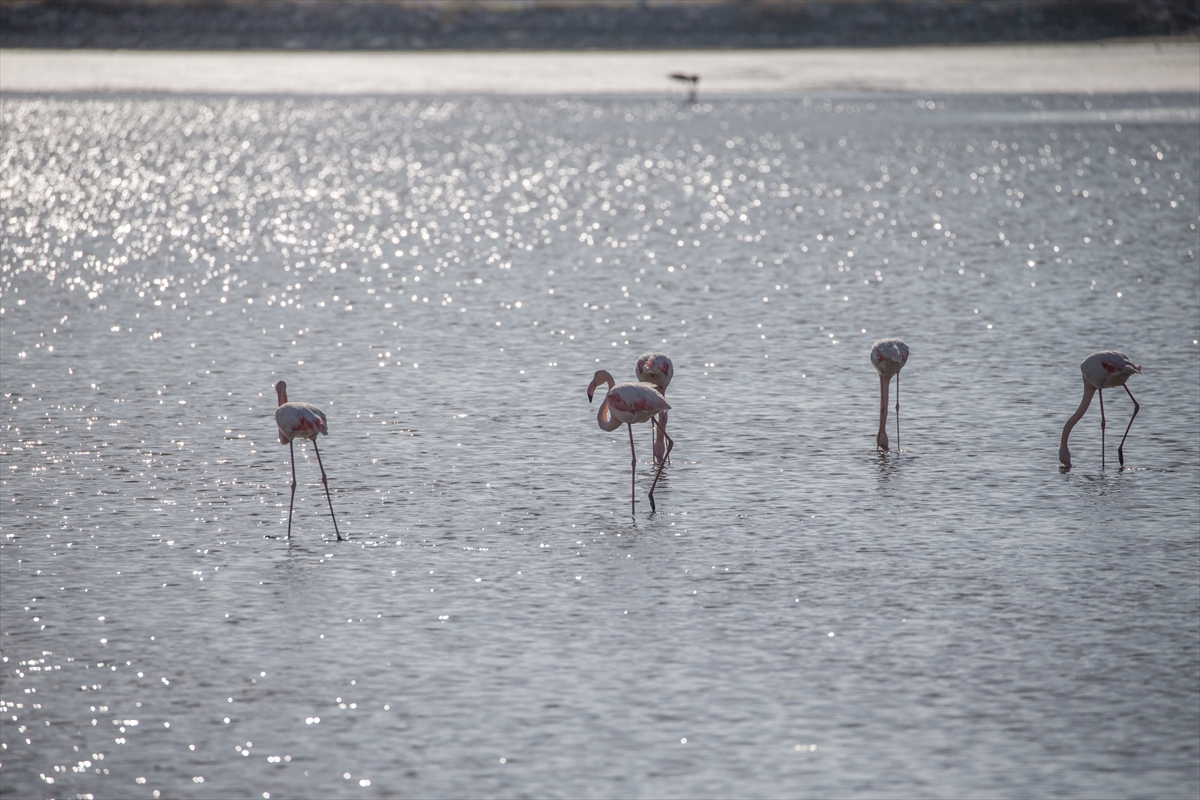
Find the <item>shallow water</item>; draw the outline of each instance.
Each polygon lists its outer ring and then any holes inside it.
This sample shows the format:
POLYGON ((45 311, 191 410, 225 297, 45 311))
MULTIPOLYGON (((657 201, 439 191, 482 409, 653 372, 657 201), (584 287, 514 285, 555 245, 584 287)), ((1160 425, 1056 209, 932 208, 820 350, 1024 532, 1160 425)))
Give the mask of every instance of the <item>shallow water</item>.
POLYGON ((2 376, 4 396, 0 779, 13 796, 1115 796, 1194 797, 1200 789, 1200 439, 1197 115, 1193 97, 934 98, 859 97, 713 102, 694 109, 636 99, 467 100, 7 96, 3 109, 2 376), (638 429, 637 511, 630 515, 627 434, 600 432, 583 390, 598 366, 630 379, 637 354, 663 349, 679 370, 668 392, 676 448, 649 511, 650 430, 638 429), (1107 468, 1103 468, 1096 403, 1072 436, 1073 471, 1057 468, 1058 433, 1081 396, 1080 359, 1111 347, 1144 365, 1129 383, 1141 406, 1119 470, 1115 451, 1132 407, 1124 391, 1107 392, 1107 468), (290 471, 273 426, 274 383, 329 414, 330 436, 319 442, 345 543, 336 543, 311 446, 299 444, 294 537, 285 541, 290 471), (871 341, 900 335, 913 350, 901 377, 901 452, 875 453, 879 382, 867 359, 871 341))

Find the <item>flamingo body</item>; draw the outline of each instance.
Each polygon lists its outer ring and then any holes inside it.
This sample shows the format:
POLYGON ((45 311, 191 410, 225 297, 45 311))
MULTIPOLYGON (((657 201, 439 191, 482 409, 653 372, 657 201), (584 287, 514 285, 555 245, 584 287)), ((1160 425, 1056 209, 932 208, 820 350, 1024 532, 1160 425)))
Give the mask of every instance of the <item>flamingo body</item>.
POLYGON ((1060 443, 1059 460, 1068 469, 1072 466, 1068 442, 1071 431, 1087 410, 1094 394, 1099 394, 1101 413, 1102 447, 1102 469, 1105 462, 1105 442, 1106 422, 1103 405, 1103 389, 1124 387, 1134 405, 1134 411, 1118 449, 1119 463, 1123 467, 1123 446, 1140 407, 1126 383, 1130 376, 1141 373, 1141 368, 1124 354, 1116 351, 1097 351, 1087 356, 1080 364, 1084 393, 1080 405, 1064 426, 1060 443))
POLYGON ((327 478, 317 444, 317 435, 328 435, 327 419, 323 411, 309 403, 288 401, 285 382, 281 380, 275 386, 279 405, 275 415, 281 444, 287 444, 290 450, 292 476, 288 523, 288 540, 290 537, 296 480, 295 473, 294 440, 298 438, 311 440, 318 462, 338 542, 342 540, 337 525, 328 488, 327 478))
POLYGON ((889 338, 876 341, 871 347, 870 360, 880 377, 881 393, 880 418, 877 436, 877 446, 884 451, 889 451, 889 443, 886 431, 886 424, 888 409, 888 393, 890 380, 895 376, 897 383, 896 409, 897 445, 899 449, 899 372, 906 363, 910 353, 908 345, 898 338, 889 338))
POLYGON ((877 340, 872 346, 871 353, 871 362, 881 377, 885 376, 890 377, 897 374, 907 361, 910 353, 908 345, 903 341, 897 338, 877 340))
POLYGON ((636 511, 636 453, 633 440, 632 425, 650 421, 661 434, 666 444, 666 449, 649 492, 651 507, 655 509, 653 493, 665 463, 665 457, 673 446, 673 440, 663 430, 661 419, 654 419, 661 414, 665 414, 671 407, 653 384, 640 382, 616 384, 611 374, 604 370, 597 370, 587 389, 587 395, 590 403, 599 384, 608 384, 608 391, 597 412, 597 424, 603 430, 609 433, 624 424, 628 427, 631 451, 631 506, 636 511))
POLYGON ((1124 386, 1129 377, 1141 372, 1141 368, 1124 354, 1116 351, 1099 351, 1089 355, 1081 362, 1080 367, 1084 379, 1098 389, 1114 388, 1124 386))
POLYGON ((641 355, 637 360, 635 369, 639 382, 652 383, 663 395, 672 378, 674 373, 673 363, 669 357, 661 353, 654 352, 641 355))
POLYGON ((288 444, 295 438, 310 439, 314 441, 319 434, 328 435, 327 419, 323 411, 311 404, 300 402, 286 402, 277 408, 275 416, 281 444, 288 444))

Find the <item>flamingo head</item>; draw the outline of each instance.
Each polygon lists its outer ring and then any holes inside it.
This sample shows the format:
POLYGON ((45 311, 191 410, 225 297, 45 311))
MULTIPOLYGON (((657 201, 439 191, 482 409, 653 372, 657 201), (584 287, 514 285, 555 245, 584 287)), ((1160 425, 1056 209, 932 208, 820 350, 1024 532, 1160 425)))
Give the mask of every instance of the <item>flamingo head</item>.
POLYGON ((597 370, 587 388, 587 397, 591 403, 596 389, 599 385, 606 383, 610 389, 615 385, 615 381, 609 372, 605 370, 597 370))
POLYGON ((288 402, 286 390, 286 384, 282 379, 275 384, 275 388, 278 400, 278 404, 282 406, 288 402))

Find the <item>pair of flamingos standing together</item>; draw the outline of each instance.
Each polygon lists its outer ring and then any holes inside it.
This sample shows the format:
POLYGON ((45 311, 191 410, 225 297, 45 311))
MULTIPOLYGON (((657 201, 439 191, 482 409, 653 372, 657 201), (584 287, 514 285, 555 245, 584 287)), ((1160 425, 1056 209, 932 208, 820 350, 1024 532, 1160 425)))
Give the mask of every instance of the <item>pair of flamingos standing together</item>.
MULTIPOLYGON (((673 362, 663 353, 647 353, 638 358, 636 365, 637 382, 617 383, 608 371, 598 370, 586 389, 590 403, 599 385, 607 384, 607 393, 598 410, 597 423, 602 430, 612 432, 624 424, 628 426, 631 450, 631 508, 636 509, 636 454, 631 425, 649 421, 654 431, 653 450, 658 467, 648 495, 652 510, 656 510, 653 493, 673 446, 673 439, 666 433, 667 413, 671 407, 665 399, 665 391, 674 374, 673 362)), ((1094 395, 1099 393, 1101 410, 1102 449, 1102 469, 1104 465, 1106 423, 1103 407, 1103 389, 1124 387, 1134 405, 1134 411, 1118 449, 1119 463, 1124 466, 1123 446, 1140 407, 1125 383, 1130 376, 1141 372, 1141 367, 1117 351, 1100 351, 1088 355, 1080 365, 1084 386, 1083 400, 1063 428, 1059 454, 1060 462, 1068 469, 1072 466, 1068 444, 1071 431, 1088 409, 1094 395)), ((338 541, 342 540, 334 515, 326 476, 316 444, 317 435, 329 433, 325 414, 313 404, 288 401, 285 381, 275 384, 279 404, 276 413, 280 442, 290 446, 292 477, 287 536, 290 540, 292 513, 296 483, 293 440, 299 438, 312 440, 338 541)), ((881 402, 877 446, 884 451, 890 450, 886 429, 890 380, 896 378, 896 440, 899 449, 899 373, 909 357, 909 347, 901 339, 878 340, 872 345, 870 359, 880 377, 881 402)))

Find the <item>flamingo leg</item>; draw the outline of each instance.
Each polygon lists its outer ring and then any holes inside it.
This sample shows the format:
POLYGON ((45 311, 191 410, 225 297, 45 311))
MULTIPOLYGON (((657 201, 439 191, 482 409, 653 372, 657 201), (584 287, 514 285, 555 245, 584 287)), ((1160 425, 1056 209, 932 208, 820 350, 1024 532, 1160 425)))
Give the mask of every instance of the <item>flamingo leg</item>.
POLYGON ((901 448, 900 441, 900 404, 899 397, 900 393, 899 380, 899 371, 896 374, 896 400, 895 409, 896 413, 897 447, 897 452, 900 452, 901 448))
POLYGON ((1130 390, 1125 386, 1126 390, 1134 404, 1134 411, 1118 449, 1119 461, 1122 468, 1124 464, 1123 451, 1124 444, 1134 420, 1136 417, 1140 407, 1130 390))
POLYGON ((629 432, 629 437, 631 449, 631 512, 636 513, 636 491, 635 487, 636 471, 636 455, 632 431, 632 424, 627 423, 627 427, 629 432))
POLYGON ((312 441, 321 472, 322 481, 324 486, 331 515, 335 529, 335 534, 338 542, 342 540, 336 521, 336 517, 333 511, 331 499, 327 483, 327 479, 320 456, 315 437, 312 441))
POLYGON ((651 421, 666 444, 666 449, 662 459, 659 462, 658 469, 649 492, 649 498, 652 511, 656 511, 653 493, 665 465, 670 452, 673 447, 673 440, 665 431, 665 425, 656 418, 651 421))
POLYGON ((1102 470, 1105 466, 1105 439, 1106 421, 1104 412, 1103 395, 1102 389, 1098 390, 1101 415, 1102 441, 1102 470))
POLYGON ((288 540, 290 540, 291 527, 292 523, 292 515, 296 485, 295 467, 294 458, 294 442, 289 441, 290 457, 292 477, 291 486, 291 495, 289 503, 288 529, 287 536, 288 540))
POLYGON ((655 461, 661 461, 665 459, 665 432, 667 412, 661 412, 659 419, 659 424, 651 426, 654 455, 655 461))

